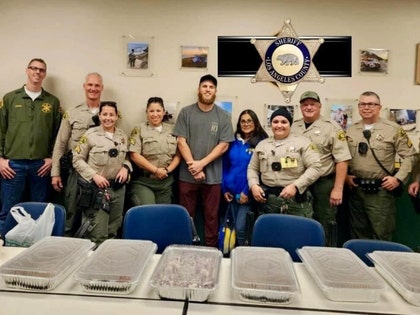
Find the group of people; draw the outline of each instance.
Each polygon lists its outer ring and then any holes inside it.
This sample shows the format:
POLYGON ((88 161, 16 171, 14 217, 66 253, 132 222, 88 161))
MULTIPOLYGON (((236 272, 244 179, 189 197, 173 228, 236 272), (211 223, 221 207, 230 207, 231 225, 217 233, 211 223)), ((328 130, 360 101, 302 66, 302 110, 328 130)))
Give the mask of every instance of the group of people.
MULTIPOLYGON (((294 121, 287 109, 283 106, 272 113, 270 119, 272 137, 266 133, 254 111, 250 109, 242 111, 238 118, 235 132, 229 114, 216 105, 217 79, 210 74, 200 77, 197 94, 198 101, 181 109, 175 125, 167 123, 164 102, 160 97, 149 97, 146 106, 146 122, 134 127, 129 137, 120 127, 121 115, 116 102, 100 100, 104 88, 102 76, 98 73, 89 73, 84 81, 85 101, 62 114, 58 98, 43 89, 42 83, 47 71, 46 63, 42 59, 36 58, 30 61, 26 69, 27 81, 23 87, 6 94, 0 104, 0 161, 1 189, 0 234, 3 234, 4 221, 12 206, 21 201, 25 192, 31 201, 49 201, 49 187, 62 194, 66 211, 66 236, 84 236, 99 244, 107 239, 116 237, 121 226, 126 205, 134 206, 146 204, 179 202, 194 217, 199 206, 203 209, 205 245, 217 246, 221 204, 228 204, 233 210, 238 245, 245 245, 247 213, 284 213, 314 218, 324 226, 329 246, 336 246, 336 226, 337 208, 348 203, 352 236, 356 238, 372 238, 390 240, 395 227, 395 195, 403 186, 418 161, 416 152, 407 134, 398 125, 379 116, 382 107, 379 96, 373 92, 365 92, 360 96, 358 106, 362 120, 352 125, 345 133, 335 121, 324 118, 321 114, 322 103, 317 93, 310 91, 303 93, 299 99, 302 118, 294 121), (399 167, 394 166, 396 154, 402 159, 399 167)), ((414 181, 407 190, 413 196, 418 194, 420 174, 413 174, 414 181)))

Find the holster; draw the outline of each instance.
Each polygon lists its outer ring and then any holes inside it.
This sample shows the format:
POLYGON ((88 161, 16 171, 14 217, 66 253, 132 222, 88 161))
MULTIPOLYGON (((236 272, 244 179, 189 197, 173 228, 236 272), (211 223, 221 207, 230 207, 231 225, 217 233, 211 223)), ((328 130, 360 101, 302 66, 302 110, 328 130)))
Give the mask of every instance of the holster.
POLYGON ((59 161, 60 165, 60 175, 62 179, 62 180, 66 181, 68 177, 70 172, 73 168, 72 159, 73 159, 73 155, 71 150, 69 150, 69 151, 62 155, 62 156, 59 161))
POLYGON ((96 210, 98 210, 102 208, 104 198, 104 194, 103 190, 99 188, 92 182, 87 181, 80 176, 79 175, 77 179, 78 189, 78 194, 77 203, 78 207, 86 209, 90 208, 96 210))

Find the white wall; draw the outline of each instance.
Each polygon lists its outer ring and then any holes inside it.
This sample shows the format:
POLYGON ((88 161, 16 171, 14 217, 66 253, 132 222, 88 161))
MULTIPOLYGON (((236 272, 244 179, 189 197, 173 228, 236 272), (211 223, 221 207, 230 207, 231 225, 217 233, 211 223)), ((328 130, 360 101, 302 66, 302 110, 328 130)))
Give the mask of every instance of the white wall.
MULTIPOLYGON (((304 90, 312 89, 318 92, 322 98, 357 98, 362 91, 375 90, 381 97, 384 108, 419 108, 420 86, 414 84, 415 62, 415 48, 420 27, 420 0, 316 0, 291 1, 287 0, 215 0, 211 1, 173 0, 70 0, 66 1, 42 0, 0 0, 0 55, 2 61, 0 83, 0 95, 22 85, 26 81, 25 70, 28 61, 34 57, 44 58, 48 65, 48 75, 44 86, 60 98, 65 109, 75 105, 84 99, 82 85, 86 72, 99 71, 104 76, 105 90, 103 98, 117 100, 130 129, 134 124, 144 119, 145 102, 151 96, 162 96, 166 102, 178 102, 182 107, 195 101, 199 77, 207 72, 217 75, 217 35, 273 35, 278 32, 287 18, 292 19, 292 24, 298 35, 349 35, 353 37, 353 78, 326 78, 325 84, 300 82, 291 103, 297 105, 299 96, 304 90), (121 75, 123 69, 121 62, 125 56, 122 35, 132 34, 137 37, 154 36, 155 60, 152 77, 128 77, 121 75), (388 76, 359 75, 359 50, 365 48, 382 48, 390 50, 388 76), (209 46, 208 71, 181 70, 180 45, 209 46)), ((283 96, 275 86, 269 83, 250 83, 250 78, 219 78, 218 96, 234 98, 233 121, 244 108, 253 108, 262 119, 264 112, 264 104, 284 104, 283 96)))

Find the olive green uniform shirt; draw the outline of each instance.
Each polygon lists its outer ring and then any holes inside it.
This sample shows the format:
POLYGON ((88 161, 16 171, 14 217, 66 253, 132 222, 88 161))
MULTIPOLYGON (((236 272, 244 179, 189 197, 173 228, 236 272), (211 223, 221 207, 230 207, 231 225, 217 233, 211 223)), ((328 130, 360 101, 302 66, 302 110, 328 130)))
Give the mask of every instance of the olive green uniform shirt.
POLYGON ((351 156, 348 147, 345 133, 337 123, 330 120, 328 120, 321 116, 318 120, 314 121, 307 129, 303 118, 298 120, 294 121, 291 128, 291 132, 298 135, 302 135, 310 139, 313 143, 317 145, 320 156, 321 164, 321 176, 326 176, 335 172, 335 163, 351 160, 351 156))
POLYGON ((320 157, 315 144, 305 137, 290 134, 287 138, 280 140, 275 140, 272 136, 261 141, 256 147, 249 164, 247 174, 248 180, 248 184, 250 188, 255 184, 260 184, 260 177, 263 184, 270 187, 284 187, 290 184, 294 184, 301 194, 313 183, 318 179, 321 174, 321 164, 320 157), (273 171, 272 166, 274 162, 281 163, 281 171, 273 171))
POLYGON ((5 94, 0 104, 0 157, 11 159, 42 159, 51 157, 55 140, 59 127, 61 119, 61 114, 60 103, 58 98, 43 89, 40 95, 33 101, 26 93, 24 87, 5 94))
MULTIPOLYGON (((371 129, 370 146, 374 151, 378 159, 389 173, 393 174, 395 169, 395 161, 397 155, 403 159, 399 170, 394 176, 402 182, 406 182, 412 170, 416 152, 411 141, 405 131, 397 124, 391 121, 380 118, 371 129)), ((370 149, 364 154, 359 153, 358 149, 361 142, 368 143, 363 134, 364 126, 363 121, 358 121, 348 129, 347 134, 348 143, 352 159, 349 164, 349 169, 352 174, 360 178, 373 178, 380 179, 390 174, 383 170, 375 160, 370 149)))

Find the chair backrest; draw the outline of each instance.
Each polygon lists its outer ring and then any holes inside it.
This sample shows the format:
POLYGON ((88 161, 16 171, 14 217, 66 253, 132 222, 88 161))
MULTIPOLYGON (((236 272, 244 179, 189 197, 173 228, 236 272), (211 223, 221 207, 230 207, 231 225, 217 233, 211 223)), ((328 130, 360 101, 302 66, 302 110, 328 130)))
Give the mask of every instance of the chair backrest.
POLYGON ((157 244, 158 248, 157 252, 162 253, 167 246, 173 244, 191 245, 193 240, 191 221, 188 211, 182 206, 174 204, 152 204, 148 205, 135 206, 131 208, 126 212, 123 223, 122 237, 125 239, 135 239, 150 240, 157 244))
POLYGON ((349 249, 357 255, 365 264, 369 266, 374 266, 373 262, 368 258, 366 254, 370 253, 376 250, 381 251, 387 251, 410 252, 414 252, 411 248, 405 245, 399 243, 388 241, 381 240, 363 239, 352 239, 347 241, 343 245, 343 247, 349 249))
POLYGON ((294 261, 299 262, 301 261, 296 251, 296 249, 306 246, 325 246, 325 233, 321 224, 315 220, 308 218, 298 216, 281 214, 264 214, 259 216, 255 222, 251 243, 251 246, 270 247, 279 247, 288 251, 294 261))
MULTIPOLYGON (((66 215, 65 207, 59 204, 54 204, 54 208, 55 222, 52 233, 52 236, 63 236, 65 227, 66 215)), ((28 212, 34 220, 35 220, 42 214, 46 207, 48 203, 44 202, 24 202, 14 205, 16 206, 20 206, 24 208, 26 212, 28 212)), ((4 227, 4 234, 5 234, 18 224, 13 217, 10 212, 9 212, 5 220, 4 227)))

